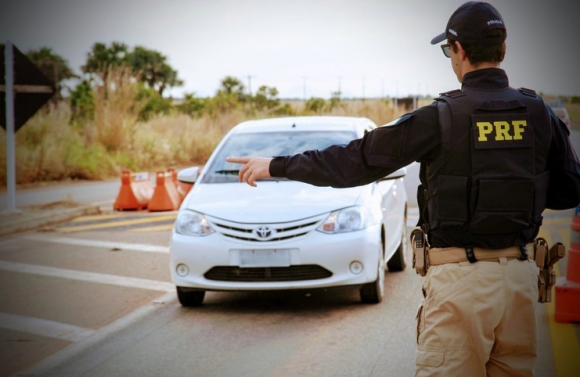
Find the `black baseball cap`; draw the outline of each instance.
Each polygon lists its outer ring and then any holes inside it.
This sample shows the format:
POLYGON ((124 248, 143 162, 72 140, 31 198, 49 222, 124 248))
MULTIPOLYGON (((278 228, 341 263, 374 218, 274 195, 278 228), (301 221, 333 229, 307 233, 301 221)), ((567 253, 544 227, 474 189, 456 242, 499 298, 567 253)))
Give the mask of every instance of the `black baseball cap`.
POLYGON ((500 44, 505 41, 505 34, 500 37, 487 37, 487 33, 491 30, 496 29, 505 29, 505 24, 502 17, 496 8, 489 3, 483 2, 470 1, 463 4, 452 14, 447 24, 445 32, 437 36, 431 40, 431 44, 437 44, 447 39, 456 40, 463 44, 484 45, 493 45, 500 44))

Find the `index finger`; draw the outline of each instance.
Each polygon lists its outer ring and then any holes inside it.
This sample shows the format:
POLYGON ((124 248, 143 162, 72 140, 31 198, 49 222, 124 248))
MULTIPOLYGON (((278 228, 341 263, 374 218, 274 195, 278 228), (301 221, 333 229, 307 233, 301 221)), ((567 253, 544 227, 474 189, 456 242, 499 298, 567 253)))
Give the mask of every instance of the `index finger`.
POLYGON ((250 161, 250 158, 248 157, 226 157, 226 161, 232 163, 237 163, 244 164, 250 161))

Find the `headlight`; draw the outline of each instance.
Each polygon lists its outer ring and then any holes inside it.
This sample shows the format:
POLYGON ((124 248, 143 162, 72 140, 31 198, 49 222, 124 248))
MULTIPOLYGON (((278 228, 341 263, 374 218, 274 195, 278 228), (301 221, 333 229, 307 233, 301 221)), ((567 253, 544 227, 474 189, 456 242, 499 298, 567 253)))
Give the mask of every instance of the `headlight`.
POLYGON ((214 232, 213 228, 210 225, 206 218, 200 213, 187 211, 182 211, 179 215, 175 223, 175 231, 180 234, 195 236, 205 236, 210 234, 214 232))
POLYGON ((366 211, 361 207, 352 207, 333 212, 329 216, 317 230, 326 233, 340 233, 361 230, 367 227, 367 218, 366 211))

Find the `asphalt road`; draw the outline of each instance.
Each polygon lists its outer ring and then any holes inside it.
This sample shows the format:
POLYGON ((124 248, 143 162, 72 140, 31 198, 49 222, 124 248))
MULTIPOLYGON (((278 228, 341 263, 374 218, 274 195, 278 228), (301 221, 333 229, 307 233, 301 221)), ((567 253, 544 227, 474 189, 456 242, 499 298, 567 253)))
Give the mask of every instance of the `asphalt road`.
MULTIPOLYGON (((58 183, 41 185, 34 187, 16 189, 16 207, 20 208, 28 206, 39 205, 68 200, 86 204, 108 205, 112 208, 113 203, 119 190, 121 182, 120 178, 117 180, 112 180, 100 182, 62 182, 58 183)), ((7 199, 6 188, 0 189, 0 209, 7 209, 7 199)))
POLYGON ((183 309, 171 300, 154 313, 50 371, 46 376, 80 375, 85 376, 297 376, 410 376, 413 370, 415 325, 414 314, 417 307, 420 280, 410 271, 388 275, 386 302, 379 305, 362 305, 356 290, 260 293, 209 293, 203 307, 195 309, 183 309))
POLYGON ((361 305, 358 289, 339 289, 319 291, 245 293, 224 293, 208 292, 202 308, 186 309, 179 305, 169 278, 167 246, 169 231, 139 233, 128 231, 105 231, 96 229, 64 234, 55 229, 24 233, 0 240, 0 363, 0 375, 85 376, 354 376, 410 375, 413 369, 415 328, 415 314, 419 300, 421 279, 410 269, 397 273, 386 273, 386 299, 379 305, 361 305))
MULTIPOLYGON (((169 277, 167 245, 169 231, 139 232, 128 229, 113 231, 95 227, 110 220, 106 219, 93 228, 64 234, 56 228, 0 239, 0 367, 0 376, 253 376, 407 376, 413 374, 415 347, 415 317, 420 298, 421 279, 410 267, 410 256, 406 271, 385 274, 385 300, 379 305, 361 305, 357 289, 340 289, 321 291, 238 293, 207 292, 203 307, 183 308, 178 303, 169 277)), ((567 376, 556 372, 558 364, 554 349, 578 350, 578 341, 572 324, 554 324, 549 306, 541 305, 536 315, 540 324, 540 354, 536 376, 567 376), (560 332, 569 338, 561 341, 560 332)), ((543 235, 550 241, 569 228, 569 212, 548 214, 543 235)), ((567 359, 578 364, 580 351, 567 359)), ((564 367, 579 371, 580 365, 564 367)))

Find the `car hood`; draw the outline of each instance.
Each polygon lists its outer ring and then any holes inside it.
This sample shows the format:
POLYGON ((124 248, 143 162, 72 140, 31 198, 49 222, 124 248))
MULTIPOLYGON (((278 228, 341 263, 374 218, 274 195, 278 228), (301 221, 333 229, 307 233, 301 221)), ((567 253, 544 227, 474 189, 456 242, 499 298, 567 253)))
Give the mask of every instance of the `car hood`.
POLYGON ((252 187, 246 184, 236 183, 203 184, 197 185, 193 188, 181 207, 199 212, 214 217, 236 222, 286 222, 311 217, 357 204, 362 192, 369 189, 369 186, 365 186, 343 189, 337 189, 326 187, 318 187, 294 181, 265 181, 257 183, 257 187, 252 187))

